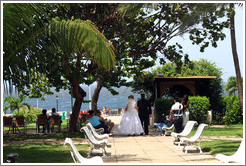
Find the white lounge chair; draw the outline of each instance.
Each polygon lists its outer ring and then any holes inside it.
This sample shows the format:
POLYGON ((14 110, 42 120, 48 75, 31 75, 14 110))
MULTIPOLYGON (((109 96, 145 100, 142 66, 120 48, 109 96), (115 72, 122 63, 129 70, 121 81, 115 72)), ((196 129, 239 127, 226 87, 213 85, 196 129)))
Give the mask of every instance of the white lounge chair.
POLYGON ((184 143, 184 145, 183 152, 184 150, 186 154, 187 152, 186 146, 194 146, 200 150, 200 153, 202 153, 202 151, 200 147, 200 143, 202 139, 202 133, 204 129, 204 128, 208 126, 207 124, 203 124, 203 123, 199 125, 197 129, 195 134, 191 137, 189 138, 185 137, 181 137, 180 139, 180 143, 184 143))
POLYGON ((174 142, 175 145, 175 142, 178 142, 178 146, 180 146, 180 143, 179 138, 181 137, 185 137, 189 135, 192 130, 194 126, 198 124, 196 121, 188 121, 183 130, 181 133, 177 133, 173 132, 172 131, 171 136, 174 136, 175 137, 174 142))
POLYGON ((75 163, 81 163, 85 165, 90 165, 90 164, 92 165, 103 164, 103 161, 101 157, 99 156, 94 157, 90 158, 85 158, 82 156, 81 156, 76 147, 70 138, 66 138, 64 144, 64 146, 70 145, 71 147, 71 148, 70 152, 73 159, 75 163))
POLYGON ((101 140, 108 139, 109 138, 109 134, 105 134, 99 135, 96 131, 94 127, 93 127, 91 123, 87 123, 86 125, 87 127, 92 133, 96 139, 100 141, 101 140))
POLYGON ((241 142, 241 143, 238 149, 233 155, 229 156, 221 154, 218 154, 214 157, 221 161, 225 163, 242 163, 240 164, 245 165, 245 143, 244 138, 241 142))
POLYGON ((106 147, 108 143, 108 139, 104 139, 99 141, 100 140, 96 140, 96 139, 89 129, 85 126, 83 127, 82 127, 80 131, 85 133, 85 136, 88 140, 88 142, 90 146, 90 151, 88 152, 88 156, 90 156, 90 153, 91 155, 93 149, 103 149, 103 156, 106 156, 106 152, 105 147, 106 147))
MULTIPOLYGON (((103 134, 104 130, 104 128, 98 128, 100 129, 95 129, 95 131, 99 134, 103 134)), ((91 122, 88 120, 85 121, 86 125, 87 124, 91 122)))
POLYGON ((165 133, 164 135, 165 137, 168 133, 171 134, 174 130, 175 128, 173 123, 172 126, 168 127, 162 127, 162 129, 165 133))

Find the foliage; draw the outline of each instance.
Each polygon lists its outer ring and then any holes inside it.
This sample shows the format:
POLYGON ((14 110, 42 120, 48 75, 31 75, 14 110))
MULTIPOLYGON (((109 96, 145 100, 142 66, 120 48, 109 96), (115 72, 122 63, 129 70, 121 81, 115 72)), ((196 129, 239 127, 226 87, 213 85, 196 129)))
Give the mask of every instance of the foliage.
MULTIPOLYGON (((42 109, 34 108, 35 107, 30 107, 30 110, 26 111, 25 109, 20 109, 19 114, 19 115, 23 115, 25 117, 25 121, 29 124, 33 122, 36 122, 37 118, 37 115, 42 113, 42 109)), ((15 114, 16 114, 15 110, 14 113, 15 114)))
POLYGON ((164 113, 165 117, 167 115, 170 113, 171 106, 175 103, 173 103, 173 98, 158 98, 160 99, 156 99, 155 102, 155 122, 159 122, 163 116, 164 113))
POLYGON ((26 96, 27 95, 25 95, 21 93, 20 93, 18 97, 9 96, 5 97, 4 102, 4 103, 6 102, 9 104, 5 106, 3 110, 6 115, 6 112, 9 108, 11 112, 13 112, 16 110, 18 111, 14 114, 19 115, 19 112, 20 108, 24 108, 27 107, 29 111, 31 107, 29 103, 23 102, 24 100, 25 102, 26 96))
POLYGON ((224 120, 227 125, 232 124, 236 124, 241 123, 242 125, 243 121, 243 118, 239 104, 239 102, 238 95, 233 95, 235 96, 228 96, 224 97, 223 101, 225 104, 225 113, 224 120))
POLYGON ((194 120, 198 122, 199 123, 200 123, 204 122, 207 118, 207 112, 209 108, 209 98, 208 98, 204 96, 203 97, 199 96, 193 96, 189 97, 190 104, 189 108, 190 114, 189 118, 190 120, 194 120))
MULTIPOLYGON (((209 61, 204 59, 202 59, 198 61, 190 61, 189 63, 185 64, 182 65, 179 69, 176 64, 172 63, 167 63, 164 65, 160 67, 158 67, 150 72, 148 72, 145 75, 152 77, 156 76, 160 73, 162 73, 164 77, 174 77, 197 76, 216 76, 216 79, 212 79, 209 81, 200 81, 198 87, 202 88, 198 89, 197 93, 202 96, 208 96, 210 101, 211 107, 213 111, 213 119, 215 123, 218 123, 222 121, 222 117, 224 116, 223 111, 222 92, 223 94, 222 81, 222 77, 221 79, 222 73, 222 69, 217 67, 215 63, 209 61)), ((146 85, 143 79, 141 78, 140 80, 136 79, 136 82, 134 79, 133 90, 136 91, 146 91, 151 92, 149 85, 153 85, 155 80, 151 80, 154 82, 146 82, 146 85)), ((168 90, 166 96, 173 96, 173 94, 168 94, 168 90)), ((147 79, 150 80, 152 79, 147 79)))
MULTIPOLYGON (((33 80, 32 78, 33 72, 38 73, 49 79, 45 79, 50 83, 45 86, 56 87, 57 90, 70 88, 72 96, 76 99, 73 109, 74 118, 71 124, 75 129, 75 125, 80 108, 83 100, 86 95, 85 91, 79 86, 82 83, 92 83, 90 77, 94 70, 99 68, 110 70, 114 68, 115 60, 114 49, 112 45, 98 29, 95 24, 88 20, 84 21, 73 17, 67 18, 62 15, 72 7, 69 5, 64 4, 58 5, 49 5, 51 9, 44 4, 8 4, 4 9, 6 13, 18 12, 21 15, 15 15, 16 22, 20 22, 22 24, 27 23, 27 26, 23 27, 17 27, 9 22, 11 14, 6 14, 4 18, 4 27, 11 27, 10 36, 17 34, 29 35, 30 40, 22 42, 23 38, 16 37, 15 39, 11 38, 7 38, 4 41, 4 80, 13 83, 19 91, 23 91, 24 94, 29 92, 25 90, 31 89, 33 80), (22 7, 27 9, 31 6, 44 9, 33 12, 33 10, 27 10, 29 15, 24 17, 26 13, 22 10, 22 7), (11 46, 12 40, 16 40, 17 44, 13 53, 9 53, 8 50, 11 46), (38 20, 45 25, 39 28, 31 28, 39 25, 34 23, 33 25, 32 18, 38 19, 38 20), (19 60, 18 67, 12 60, 17 56, 19 60), (53 16, 61 14, 61 18, 53 16), (36 17, 37 15, 41 15, 45 17, 36 17)), ((47 92, 46 89, 40 88, 30 93, 43 93, 47 92)))
MULTIPOLYGON (((227 85, 225 86, 225 90, 228 94, 230 97, 232 94, 235 95, 235 92, 238 90, 237 85, 237 78, 233 76, 229 77, 227 81, 227 85)), ((242 82, 243 84, 243 78, 241 78, 242 82)))

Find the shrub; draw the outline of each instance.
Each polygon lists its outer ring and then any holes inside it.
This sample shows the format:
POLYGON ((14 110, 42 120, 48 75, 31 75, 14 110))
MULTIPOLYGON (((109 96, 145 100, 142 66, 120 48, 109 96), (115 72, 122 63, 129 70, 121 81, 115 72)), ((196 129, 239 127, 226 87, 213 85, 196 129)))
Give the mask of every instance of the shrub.
POLYGON ((198 96, 193 96, 189 97, 190 104, 189 108, 190 112, 190 116, 189 118, 190 120, 194 120, 198 122, 199 123, 204 122, 207 118, 207 112, 209 108, 209 99, 207 97, 203 96, 204 97, 198 96))
POLYGON ((225 105, 225 114, 224 118, 223 118, 225 122, 227 125, 232 124, 242 123, 243 121, 243 116, 242 116, 240 107, 239 102, 238 95, 234 95, 236 96, 228 96, 224 97, 223 101, 225 105))
POLYGON ((24 116, 26 121, 28 124, 34 122, 36 122, 37 116, 37 115, 42 113, 42 109, 31 107, 30 110, 21 108, 19 111, 19 113, 17 113, 17 110, 13 112, 15 114, 22 115, 24 116))
POLYGON ((159 98, 155 100, 155 122, 159 122, 162 117, 162 114, 166 114, 165 115, 169 114, 171 107, 174 103, 173 102, 173 98, 159 98))

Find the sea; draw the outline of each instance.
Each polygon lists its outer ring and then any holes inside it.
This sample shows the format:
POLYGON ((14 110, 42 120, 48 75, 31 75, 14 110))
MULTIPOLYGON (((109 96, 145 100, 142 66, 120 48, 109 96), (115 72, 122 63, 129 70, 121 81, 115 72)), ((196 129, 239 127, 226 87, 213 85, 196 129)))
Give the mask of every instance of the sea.
MULTIPOLYGON (((45 95, 44 98, 45 100, 43 101, 39 98, 27 98, 25 102, 29 103, 30 104, 34 107, 50 110, 54 107, 55 108, 60 112, 67 112, 68 116, 72 110, 73 105, 75 101, 75 98, 71 98, 71 95, 69 94, 69 90, 60 90, 59 92, 55 92, 54 87, 53 89, 53 95, 45 95), (58 99, 56 99, 56 96, 58 96, 58 99)), ((119 92, 119 94, 117 95, 112 95, 106 88, 102 88, 99 96, 98 105, 97 103, 98 109, 102 109, 104 105, 108 109, 118 110, 116 109, 121 108, 125 109, 129 94, 130 95, 134 95, 135 99, 136 100, 140 99, 140 94, 134 93, 132 92, 132 88, 123 86, 123 87, 118 88, 114 88, 115 90, 119 92)), ((87 94, 84 100, 89 100, 89 86, 83 85, 85 86, 81 86, 86 93, 87 94)), ((88 109, 90 109, 89 103, 82 103, 81 109, 82 111, 88 109)), ((96 85, 91 85, 90 88, 91 92, 91 96, 92 96, 95 89, 96 85)), ((3 103, 3 108, 6 104, 7 103, 3 103)), ((9 110, 6 114, 10 114, 9 110)))

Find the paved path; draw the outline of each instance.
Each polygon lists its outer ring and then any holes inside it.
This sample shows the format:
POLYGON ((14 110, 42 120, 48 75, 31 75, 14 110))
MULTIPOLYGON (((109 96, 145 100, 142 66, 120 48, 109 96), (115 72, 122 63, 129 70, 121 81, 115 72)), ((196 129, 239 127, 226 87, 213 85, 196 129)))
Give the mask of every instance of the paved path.
POLYGON ((168 136, 160 136, 158 131, 157 133, 152 127, 150 130, 150 134, 141 136, 121 136, 117 131, 117 125, 120 123, 121 117, 114 116, 116 117, 109 117, 116 125, 113 131, 113 135, 109 139, 109 147, 105 150, 107 150, 107 157, 103 157, 104 163, 152 163, 157 164, 180 163, 185 163, 183 164, 192 163, 222 163, 216 159, 210 154, 205 152, 201 154, 196 151, 196 150, 190 153, 185 154, 182 150, 184 146, 178 146, 173 144, 174 137, 168 136))

